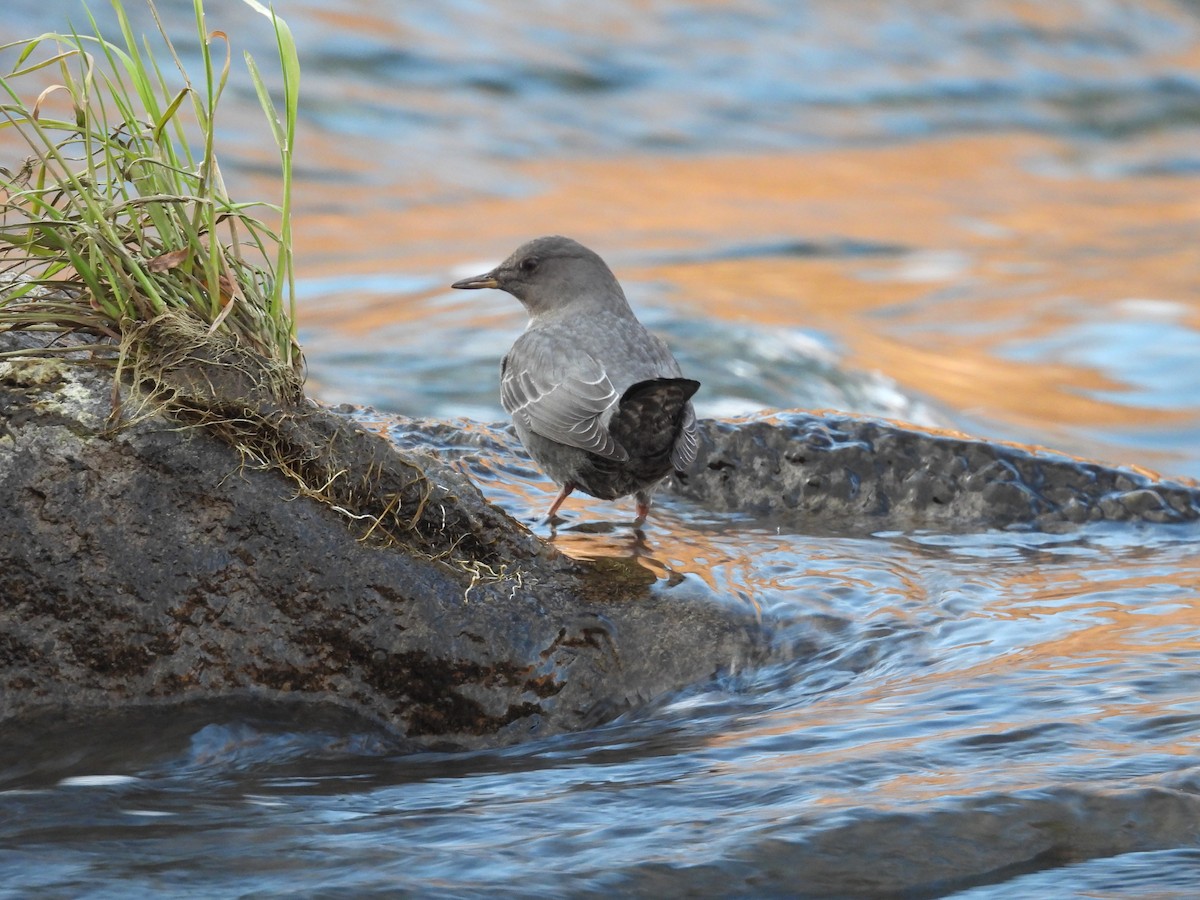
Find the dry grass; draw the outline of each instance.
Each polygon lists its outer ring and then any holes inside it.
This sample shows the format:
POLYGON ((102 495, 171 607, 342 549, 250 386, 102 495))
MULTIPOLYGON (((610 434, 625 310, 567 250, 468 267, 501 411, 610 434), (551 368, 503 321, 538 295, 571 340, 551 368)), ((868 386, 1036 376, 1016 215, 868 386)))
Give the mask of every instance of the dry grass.
MULTIPOLYGON (((109 339, 114 360, 144 324, 167 314, 194 319, 213 333, 224 331, 257 353, 300 371, 303 361, 295 338, 290 237, 291 164, 298 72, 290 34, 282 20, 272 17, 283 65, 286 105, 280 120, 251 57, 245 59, 280 144, 284 201, 275 205, 234 201, 226 191, 214 150, 214 118, 233 60, 227 35, 206 29, 202 0, 194 0, 201 51, 201 77, 193 83, 150 0, 146 2, 159 28, 156 53, 150 40, 136 36, 119 1, 113 3, 122 32, 120 43, 105 39, 89 15, 94 33, 49 34, 0 46, 0 129, 10 130, 28 150, 24 159, 0 160, 0 332, 17 329, 55 334, 78 331, 109 339), (251 213, 268 205, 283 225, 276 233, 251 213), (169 61, 185 86, 173 90, 155 55, 169 61)), ((58 351, 50 340, 46 352, 58 351)))

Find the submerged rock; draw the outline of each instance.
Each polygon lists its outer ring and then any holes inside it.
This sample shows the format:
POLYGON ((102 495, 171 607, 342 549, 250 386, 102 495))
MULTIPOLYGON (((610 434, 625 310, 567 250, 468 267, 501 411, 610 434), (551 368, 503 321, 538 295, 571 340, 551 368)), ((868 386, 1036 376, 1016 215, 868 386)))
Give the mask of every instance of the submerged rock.
MULTIPOLYGON (((0 586, 0 720, 59 711, 250 696, 265 701, 307 699, 364 715, 417 746, 487 747, 592 726, 659 695, 764 660, 769 636, 751 610, 655 589, 653 576, 634 561, 585 564, 567 560, 493 505, 443 455, 420 452, 421 439, 445 437, 445 423, 408 423, 403 450, 334 411, 244 398, 203 413, 185 378, 172 377, 172 416, 126 396, 122 428, 109 427, 114 382, 106 371, 77 361, 0 361, 0 586)), ((783 414, 738 422, 706 422, 698 461, 674 487, 697 504, 759 516, 797 530, 1067 526, 1101 518, 1175 523, 1200 517, 1200 492, 1194 487, 1009 446, 917 431, 864 419, 783 414)), ((493 431, 497 449, 507 453, 506 435, 493 431)))
POLYGON ((1017 527, 1058 530, 1100 520, 1178 523, 1200 520, 1200 485, 1162 479, 1129 469, 1110 467, 1041 450, 851 416, 785 412, 741 420, 704 422, 697 461, 672 485, 677 493, 713 509, 746 513, 795 531, 935 529, 954 532, 1017 527))

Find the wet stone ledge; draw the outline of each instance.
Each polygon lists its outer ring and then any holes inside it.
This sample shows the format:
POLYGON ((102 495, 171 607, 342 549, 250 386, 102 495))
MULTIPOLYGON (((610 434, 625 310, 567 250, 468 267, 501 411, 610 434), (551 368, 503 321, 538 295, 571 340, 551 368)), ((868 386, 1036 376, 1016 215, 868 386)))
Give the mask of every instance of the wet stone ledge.
POLYGON ((958 532, 1025 527, 1055 532, 1099 521, 1177 524, 1200 520, 1200 487, 1193 482, 1159 479, 1126 468, 1110 467, 1045 451, 850 416, 788 412, 734 421, 702 421, 701 446, 695 462, 671 487, 679 495, 711 509, 746 514, 795 531, 933 529, 958 532))

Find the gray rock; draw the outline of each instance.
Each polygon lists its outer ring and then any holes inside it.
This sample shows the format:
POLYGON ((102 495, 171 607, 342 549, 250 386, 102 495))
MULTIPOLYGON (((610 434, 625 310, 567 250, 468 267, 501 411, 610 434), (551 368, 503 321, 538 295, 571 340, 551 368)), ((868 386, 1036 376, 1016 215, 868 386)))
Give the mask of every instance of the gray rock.
MULTIPOLYGON (((186 428, 152 415, 116 432, 106 430, 112 382, 88 366, 50 362, 0 362, 0 554, 0 721, 49 709, 109 708, 220 697, 315 701, 351 709, 421 746, 472 747, 496 745, 592 726, 658 695, 755 662, 762 655, 763 629, 750 613, 709 603, 682 603, 651 589, 652 575, 634 563, 602 570, 568 562, 491 506, 466 479, 433 458, 406 460, 421 466, 437 490, 422 514, 460 523, 447 546, 387 547, 362 539, 369 526, 297 493, 297 485, 276 471, 257 468, 204 428, 186 428), (484 535, 504 552, 467 553, 484 535)), ((361 452, 395 455, 385 441, 324 410, 313 410, 306 427, 361 445, 361 452)))
POLYGON ((744 513, 794 531, 808 532, 931 529, 954 532, 1021 527, 1056 531, 1099 520, 1181 523, 1200 520, 1200 487, 1191 482, 1159 480, 1131 470, 1105 466, 1053 453, 854 417, 790 412, 737 421, 701 421, 698 460, 671 485, 676 493, 712 509, 744 513))

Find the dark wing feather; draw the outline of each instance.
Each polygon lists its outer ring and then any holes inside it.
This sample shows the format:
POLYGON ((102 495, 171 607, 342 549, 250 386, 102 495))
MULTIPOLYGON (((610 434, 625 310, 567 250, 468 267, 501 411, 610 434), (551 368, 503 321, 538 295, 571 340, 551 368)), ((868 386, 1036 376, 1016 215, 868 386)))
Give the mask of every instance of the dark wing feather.
POLYGON ((628 453, 608 434, 607 421, 620 398, 603 367, 592 356, 580 351, 567 356, 556 352, 553 344, 527 331, 518 341, 504 361, 501 380, 501 401, 505 409, 519 425, 548 439, 618 461, 628 460, 628 453))

